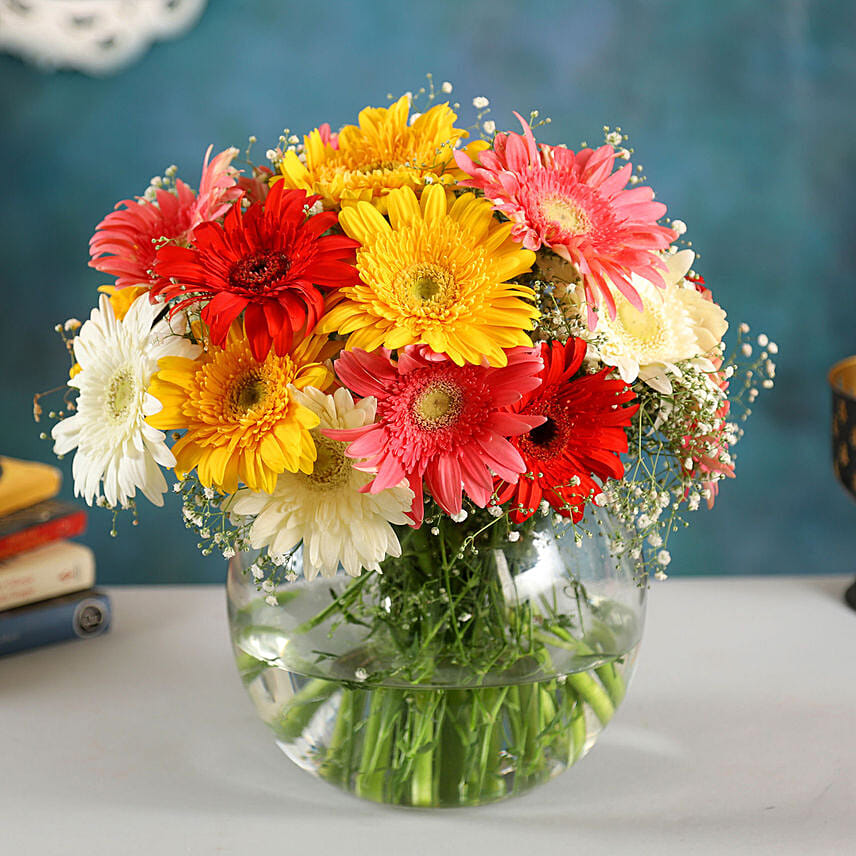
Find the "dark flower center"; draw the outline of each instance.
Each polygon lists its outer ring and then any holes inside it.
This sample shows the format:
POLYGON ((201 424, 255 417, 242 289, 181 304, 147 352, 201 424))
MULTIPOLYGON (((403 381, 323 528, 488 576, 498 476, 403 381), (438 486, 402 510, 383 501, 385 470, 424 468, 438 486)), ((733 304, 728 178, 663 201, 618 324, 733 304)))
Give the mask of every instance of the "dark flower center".
POLYGON ((233 287, 255 292, 262 292, 268 289, 288 273, 291 263, 289 258, 281 252, 263 252, 244 257, 234 264, 229 273, 229 281, 233 287))
POLYGON ((541 412, 547 418, 544 423, 532 429, 521 438, 521 445, 528 453, 541 460, 545 460, 561 455, 564 451, 570 435, 570 427, 567 416, 561 408, 550 407, 547 412, 541 412))
POLYGON ((228 398, 231 415, 236 418, 241 418, 249 412, 264 403, 268 392, 268 383, 256 372, 250 372, 236 380, 230 389, 228 398))
POLYGON ((528 438, 531 443, 538 446, 549 446, 556 438, 558 434, 558 428, 555 422, 548 417, 544 423, 530 430, 528 434, 528 438))

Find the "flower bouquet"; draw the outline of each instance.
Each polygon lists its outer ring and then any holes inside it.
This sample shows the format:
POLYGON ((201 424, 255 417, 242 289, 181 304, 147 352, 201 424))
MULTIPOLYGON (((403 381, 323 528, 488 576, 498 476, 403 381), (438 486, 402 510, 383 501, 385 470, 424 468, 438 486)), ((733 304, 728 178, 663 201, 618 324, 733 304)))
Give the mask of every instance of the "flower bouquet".
POLYGON ((229 557, 229 618, 238 666, 250 695, 284 751, 306 770, 368 799, 412 806, 478 804, 527 790, 582 758, 624 697, 641 636, 648 577, 665 577, 669 537, 703 501, 712 506, 721 480, 734 474, 733 449, 759 387, 772 386, 776 345, 760 335, 755 357, 742 324, 734 356, 724 356, 725 313, 695 270, 682 221, 672 220, 632 164, 626 134, 606 127, 604 145, 573 150, 535 140, 549 120, 517 115, 519 130, 497 132, 485 98, 474 98, 475 124, 458 128, 458 110, 429 79, 429 85, 382 108, 367 108, 336 134, 325 124, 301 139, 286 130, 263 164, 236 168, 237 149, 206 155, 196 193, 170 168, 139 198, 124 200, 96 227, 90 265, 110 278, 88 320, 57 325, 73 360, 64 403, 51 432, 58 455, 72 452, 75 492, 115 513, 134 509, 137 491, 159 506, 168 487, 162 470, 173 470, 186 526, 197 531, 201 552, 229 557))

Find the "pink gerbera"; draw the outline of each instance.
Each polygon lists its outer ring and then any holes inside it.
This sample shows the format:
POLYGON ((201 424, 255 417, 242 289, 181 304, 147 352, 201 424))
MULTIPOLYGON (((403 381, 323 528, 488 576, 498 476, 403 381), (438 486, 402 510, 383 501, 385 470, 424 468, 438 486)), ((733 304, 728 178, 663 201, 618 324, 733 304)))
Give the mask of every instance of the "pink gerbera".
POLYGON ((344 352, 335 365, 338 376, 349 389, 362 396, 377 397, 377 422, 364 427, 324 432, 334 439, 350 442, 347 455, 364 460, 357 467, 376 474, 365 489, 376 494, 407 479, 415 497, 410 515, 417 527, 423 520, 423 480, 434 499, 447 514, 460 513, 464 491, 477 506, 484 507, 493 495, 493 473, 512 483, 525 468, 524 459, 506 438, 524 434, 543 422, 545 417, 511 413, 504 409, 518 401, 522 394, 538 386, 542 363, 537 349, 518 347, 507 350, 508 364, 500 369, 482 365, 457 365, 423 345, 413 345, 402 350, 396 363, 386 348, 372 353, 357 349, 344 352))
POLYGON ((647 187, 624 189, 633 171, 629 162, 613 173, 616 154, 609 144, 596 149, 585 148, 576 153, 566 148, 537 145, 530 126, 515 112, 523 127, 523 136, 513 133, 497 134, 492 150, 480 151, 477 163, 461 150, 454 153, 458 167, 471 177, 460 184, 482 189, 489 200, 515 224, 511 235, 528 249, 537 250, 545 246, 577 267, 584 283, 591 328, 596 325, 595 309, 603 299, 612 319, 617 311, 610 287, 614 285, 641 312, 643 304, 631 281, 632 273, 661 286, 665 284, 660 273, 666 267, 657 254, 675 240, 675 232, 655 222, 666 213, 666 206, 653 200, 653 191, 647 187))
POLYGON ((162 189, 156 190, 154 202, 140 198, 123 200, 97 225, 95 234, 90 241, 91 267, 117 277, 116 288, 152 282, 150 271, 156 256, 156 241, 162 237, 183 243, 197 224, 222 217, 231 205, 243 193, 236 183, 238 172, 230 165, 239 150, 232 148, 226 149, 209 162, 212 146, 208 147, 204 160, 198 195, 181 180, 176 180, 175 193, 162 189))

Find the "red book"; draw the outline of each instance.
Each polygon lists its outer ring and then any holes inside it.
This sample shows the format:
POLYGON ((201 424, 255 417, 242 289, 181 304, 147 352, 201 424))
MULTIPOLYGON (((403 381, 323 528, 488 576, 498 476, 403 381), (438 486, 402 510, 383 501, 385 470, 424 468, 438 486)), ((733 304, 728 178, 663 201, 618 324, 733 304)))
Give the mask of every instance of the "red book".
POLYGON ((66 539, 82 534, 86 529, 87 515, 85 510, 73 504, 56 500, 46 500, 28 508, 0 517, 0 560, 47 544, 59 540, 66 539))

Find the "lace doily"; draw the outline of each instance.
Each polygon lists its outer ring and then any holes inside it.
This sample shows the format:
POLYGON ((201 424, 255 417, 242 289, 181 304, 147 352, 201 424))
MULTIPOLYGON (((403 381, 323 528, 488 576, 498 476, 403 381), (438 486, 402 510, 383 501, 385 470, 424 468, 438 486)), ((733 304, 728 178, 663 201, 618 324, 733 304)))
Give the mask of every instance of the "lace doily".
POLYGON ((69 68, 95 75, 109 74, 128 64, 143 54, 153 41, 173 37, 186 31, 197 22, 206 4, 206 0, 0 0, 0 50, 15 54, 44 68, 69 68))

